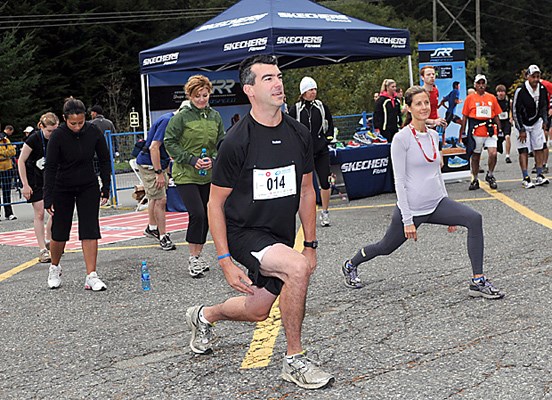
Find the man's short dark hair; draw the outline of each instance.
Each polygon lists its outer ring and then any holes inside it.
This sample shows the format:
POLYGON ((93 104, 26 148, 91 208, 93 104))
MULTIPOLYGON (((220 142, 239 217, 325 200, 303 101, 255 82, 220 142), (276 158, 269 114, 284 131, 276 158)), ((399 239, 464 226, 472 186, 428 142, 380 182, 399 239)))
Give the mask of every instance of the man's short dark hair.
POLYGON ((240 63, 239 70, 239 75, 242 86, 248 84, 252 86, 255 82, 256 75, 251 71, 251 67, 255 64, 259 63, 260 64, 278 65, 277 58, 272 55, 256 55, 245 59, 240 63))
POLYGON ((101 106, 99 105, 95 105, 91 107, 90 112, 96 112, 98 114, 103 114, 103 110, 101 106))
POLYGON ((460 82, 458 81, 454 81, 452 85, 453 89, 458 89, 460 82))
POLYGON ((15 128, 11 125, 6 125, 5 128, 5 130, 13 131, 14 129, 15 128))

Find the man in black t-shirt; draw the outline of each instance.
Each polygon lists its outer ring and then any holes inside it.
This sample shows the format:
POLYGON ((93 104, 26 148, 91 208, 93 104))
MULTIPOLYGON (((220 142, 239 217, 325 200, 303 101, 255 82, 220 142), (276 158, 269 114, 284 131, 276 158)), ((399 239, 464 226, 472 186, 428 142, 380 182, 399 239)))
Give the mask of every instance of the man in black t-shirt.
POLYGON ((304 126, 281 111, 285 96, 281 73, 273 56, 254 56, 243 61, 240 66, 240 79, 244 90, 252 105, 251 112, 232 127, 220 145, 214 170, 208 208, 210 229, 218 254, 219 263, 230 286, 246 296, 233 297, 223 303, 209 307, 197 306, 187 309, 186 320, 192 331, 190 347, 198 355, 212 352, 212 324, 220 320, 247 321, 256 322, 266 320, 276 299, 280 295, 280 308, 287 341, 287 354, 283 361, 282 378, 308 389, 321 388, 334 381, 333 376, 322 371, 309 359, 301 344, 301 328, 304 316, 308 283, 316 265, 316 213, 315 194, 312 182, 313 161, 312 140, 310 133, 304 126), (306 241, 302 253, 293 249, 295 238, 295 217, 298 211, 306 241), (231 257, 247 267, 248 275, 231 261, 231 257))

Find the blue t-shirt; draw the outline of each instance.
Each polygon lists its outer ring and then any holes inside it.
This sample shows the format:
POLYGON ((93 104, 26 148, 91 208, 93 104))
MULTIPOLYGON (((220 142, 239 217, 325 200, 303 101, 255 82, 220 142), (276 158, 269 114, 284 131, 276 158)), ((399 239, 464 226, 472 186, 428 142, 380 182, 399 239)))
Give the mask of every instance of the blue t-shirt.
POLYGON ((456 100, 460 98, 460 93, 458 89, 452 89, 450 93, 445 97, 445 99, 448 103, 448 108, 446 113, 449 114, 453 114, 457 105, 456 100))
MULTIPOLYGON (((170 120, 175 113, 170 111, 169 113, 164 114, 156 120, 148 132, 146 143, 143 149, 148 149, 153 141, 158 141, 162 143, 160 148, 161 164, 161 169, 166 169, 170 163, 170 158, 164 147, 164 137, 166 128, 170 120)), ((153 165, 151 159, 149 151, 145 152, 143 151, 139 153, 136 162, 140 165, 153 165)))

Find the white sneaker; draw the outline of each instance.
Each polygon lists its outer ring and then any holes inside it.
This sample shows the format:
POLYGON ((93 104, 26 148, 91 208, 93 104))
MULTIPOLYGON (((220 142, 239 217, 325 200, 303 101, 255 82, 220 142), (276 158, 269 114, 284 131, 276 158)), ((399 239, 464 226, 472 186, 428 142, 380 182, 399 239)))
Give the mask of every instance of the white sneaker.
POLYGON ((327 211, 322 211, 320 215, 320 222, 322 227, 330 226, 329 212, 327 211))
POLYGON ((540 186, 544 185, 549 184, 549 180, 543 175, 539 175, 536 177, 535 184, 536 186, 540 186))
POLYGON ((102 291, 107 289, 106 285, 101 281, 96 272, 95 270, 88 275, 87 276, 85 282, 85 289, 87 290, 98 291, 102 291))
POLYGON ((48 282, 48 287, 51 289, 59 288, 61 285, 61 280, 62 270, 61 266, 51 265, 49 269, 48 282))
POLYGON ((189 263, 188 265, 189 273, 192 278, 202 278, 205 276, 204 273, 204 269, 199 258, 200 257, 193 256, 189 256, 189 263))
POLYGON ((51 262, 51 258, 49 250, 45 248, 45 249, 40 250, 39 255, 39 262, 42 263, 47 263, 51 262))
POLYGON ((522 180, 522 184, 523 188, 528 189, 535 188, 535 184, 528 178, 529 179, 524 179, 522 180))

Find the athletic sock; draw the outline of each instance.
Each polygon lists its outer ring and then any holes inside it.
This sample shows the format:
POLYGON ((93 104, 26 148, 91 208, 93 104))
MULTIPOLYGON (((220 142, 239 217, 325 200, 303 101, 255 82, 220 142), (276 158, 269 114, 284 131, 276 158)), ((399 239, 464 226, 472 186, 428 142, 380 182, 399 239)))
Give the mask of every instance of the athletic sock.
POLYGON ((522 170, 523 179, 527 179, 529 177, 528 172, 528 170, 522 170))
POLYGON ((153 225, 149 224, 149 229, 152 230, 157 230, 158 226, 157 228, 157 225, 153 225))
POLYGON ((207 324, 212 325, 212 323, 206 319, 203 313, 203 308, 202 308, 199 313, 199 320, 203 323, 207 324))
POLYGON ((542 175, 543 169, 542 167, 537 167, 536 169, 537 175, 538 177, 538 175, 542 175))

